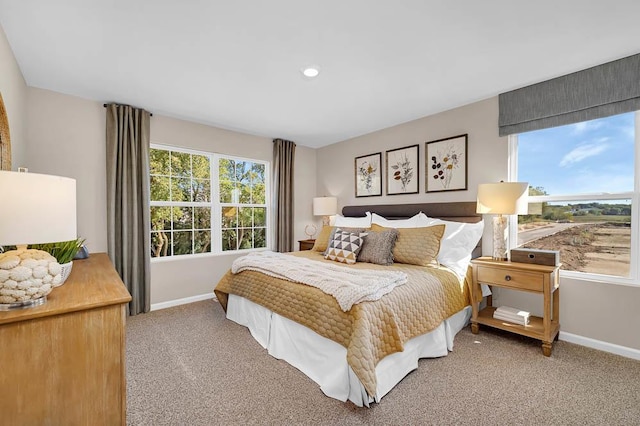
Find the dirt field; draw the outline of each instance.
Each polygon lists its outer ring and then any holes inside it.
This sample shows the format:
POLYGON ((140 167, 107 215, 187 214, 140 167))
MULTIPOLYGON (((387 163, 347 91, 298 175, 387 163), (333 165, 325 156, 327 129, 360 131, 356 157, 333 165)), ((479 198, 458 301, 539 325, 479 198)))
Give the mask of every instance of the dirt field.
POLYGON ((552 250, 560 250, 560 260, 563 264, 562 269, 619 276, 628 276, 630 260, 630 246, 631 236, 630 227, 621 224, 605 223, 591 224, 578 225, 528 243, 522 247, 552 250))

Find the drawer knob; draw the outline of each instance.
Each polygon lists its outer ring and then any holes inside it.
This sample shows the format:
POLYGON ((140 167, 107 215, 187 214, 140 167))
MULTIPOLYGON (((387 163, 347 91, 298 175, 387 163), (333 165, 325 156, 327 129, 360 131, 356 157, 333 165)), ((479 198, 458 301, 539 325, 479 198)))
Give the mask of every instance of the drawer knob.
POLYGON ((505 281, 509 281, 511 280, 511 276, 510 275, 506 275, 505 277, 505 281))

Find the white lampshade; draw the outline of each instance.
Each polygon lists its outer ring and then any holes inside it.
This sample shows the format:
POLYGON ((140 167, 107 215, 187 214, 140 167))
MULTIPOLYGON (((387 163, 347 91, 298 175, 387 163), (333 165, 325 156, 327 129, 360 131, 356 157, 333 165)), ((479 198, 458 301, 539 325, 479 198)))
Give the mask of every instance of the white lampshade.
POLYGON ((478 187, 477 206, 477 213, 486 214, 502 214, 506 215, 519 214, 527 214, 528 208, 528 182, 501 182, 497 183, 480 184, 478 187))
POLYGON ((32 173, 27 173, 7 171, 0 171, 0 199, 2 204, 0 208, 0 245, 22 245, 68 241, 77 239, 76 220, 76 181, 70 178, 32 173))
POLYGON ((337 214, 337 197, 314 197, 313 200, 313 214, 316 216, 329 216, 337 214))

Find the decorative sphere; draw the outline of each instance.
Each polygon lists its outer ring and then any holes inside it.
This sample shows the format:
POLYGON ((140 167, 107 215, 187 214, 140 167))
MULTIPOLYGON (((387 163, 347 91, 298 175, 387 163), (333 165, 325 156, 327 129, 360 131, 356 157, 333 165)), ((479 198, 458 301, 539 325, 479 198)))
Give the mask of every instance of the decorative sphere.
POLYGON ((5 304, 24 302, 40 298, 47 295, 61 279, 60 272, 60 266, 55 257, 44 251, 32 249, 17 249, 0 254, 0 303, 5 304))

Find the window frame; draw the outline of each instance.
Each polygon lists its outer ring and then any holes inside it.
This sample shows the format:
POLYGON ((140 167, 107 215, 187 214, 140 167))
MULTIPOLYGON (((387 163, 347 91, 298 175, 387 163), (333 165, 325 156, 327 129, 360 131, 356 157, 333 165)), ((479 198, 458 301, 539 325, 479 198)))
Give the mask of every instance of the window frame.
MULTIPOLYGON (((151 143, 149 148, 188 154, 205 156, 209 158, 210 174, 210 202, 204 202, 188 201, 190 202, 160 201, 150 200, 150 207, 209 207, 211 211, 211 252, 195 253, 155 257, 150 255, 151 262, 162 262, 175 260, 217 256, 235 255, 257 251, 269 250, 271 246, 272 223, 271 216, 271 182, 270 178, 271 170, 271 165, 270 161, 204 151, 164 144, 151 143), (221 217, 223 205, 228 207, 229 203, 220 203, 219 159, 224 159, 249 162, 264 165, 265 169, 264 179, 265 183, 265 204, 236 204, 241 206, 252 207, 265 207, 265 239, 266 247, 222 251, 222 221, 221 217)), ((151 177, 151 169, 147 174, 151 177)), ((149 229, 149 237, 153 230, 149 229)))
MULTIPOLYGON (((560 277, 577 280, 638 287, 640 287, 640 261, 639 257, 640 253, 640 174, 638 170, 640 163, 640 111, 636 111, 634 118, 635 127, 634 164, 634 190, 625 192, 535 196, 529 196, 529 203, 548 202, 569 202, 619 200, 624 199, 631 200, 631 236, 629 277, 624 277, 586 272, 560 270, 560 277)), ((515 182, 518 177, 518 134, 508 135, 508 180, 515 182)), ((518 229, 517 215, 512 215, 509 222, 509 247, 517 247, 518 229)))

